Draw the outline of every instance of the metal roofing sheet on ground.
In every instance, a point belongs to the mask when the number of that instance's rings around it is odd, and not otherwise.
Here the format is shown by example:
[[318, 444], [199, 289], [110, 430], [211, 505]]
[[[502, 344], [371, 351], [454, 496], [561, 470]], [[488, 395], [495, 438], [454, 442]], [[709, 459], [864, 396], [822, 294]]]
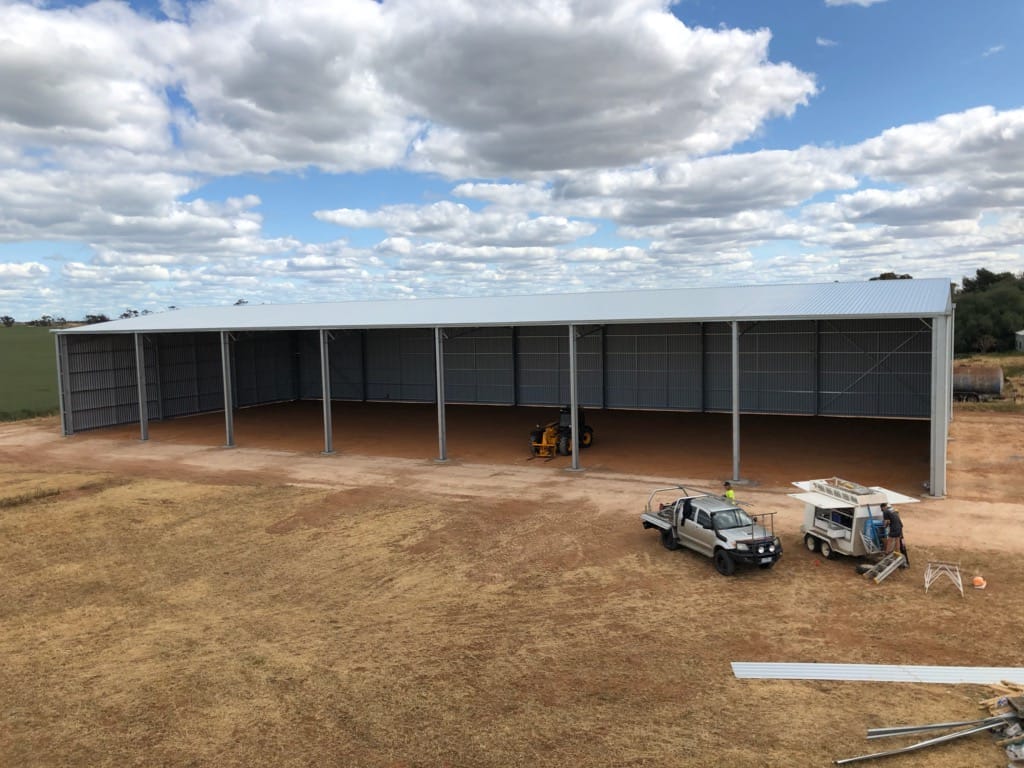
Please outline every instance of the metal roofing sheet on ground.
[[470, 298], [421, 299], [281, 305], [252, 305], [182, 309], [59, 331], [63, 333], [111, 333], [344, 328], [382, 328], [588, 324], [836, 318], [933, 317], [951, 312], [950, 280], [928, 279], [839, 283], [693, 288]]
[[733, 662], [732, 668], [736, 678], [764, 679], [867, 681], [888, 682], [906, 682], [944, 684], [965, 683], [986, 684], [1007, 681], [1024, 684], [1024, 667], [974, 667], [895, 665], [808, 663]]

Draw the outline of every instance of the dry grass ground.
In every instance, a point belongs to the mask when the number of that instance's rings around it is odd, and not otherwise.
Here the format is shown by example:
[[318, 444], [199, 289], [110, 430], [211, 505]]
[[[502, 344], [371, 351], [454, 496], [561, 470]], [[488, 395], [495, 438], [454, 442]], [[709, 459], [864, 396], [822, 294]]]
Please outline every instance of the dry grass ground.
[[[735, 680], [730, 661], [819, 661], [1013, 666], [1024, 664], [1019, 615], [1021, 534], [1011, 526], [1021, 479], [979, 488], [964, 482], [954, 499], [927, 502], [905, 511], [913, 567], [876, 586], [855, 575], [851, 561], [826, 562], [800, 548], [797, 512], [780, 487], [746, 492], [759, 509], [776, 509], [787, 552], [776, 569], [723, 578], [696, 554], [665, 551], [636, 518], [654, 477], [566, 473], [552, 466], [436, 465], [432, 462], [134, 444], [116, 440], [61, 441], [47, 422], [0, 427], [0, 533], [5, 575], [0, 585], [0, 766], [493, 766], [818, 766], [879, 747], [863, 738], [866, 727], [972, 718], [987, 688], [954, 686]], [[1006, 757], [984, 736], [891, 760], [892, 766], [1004, 766]], [[969, 574], [982, 570], [991, 586], [962, 596], [946, 582], [924, 594], [921, 577], [926, 559], [959, 559]], [[1005, 453], [1002, 468], [1020, 466], [1022, 420], [997, 444], [978, 448], [996, 473], [994, 451]], [[972, 431], [968, 416], [958, 419], [952, 466], [966, 462]], [[949, 522], [967, 519], [975, 534], [948, 536]]]

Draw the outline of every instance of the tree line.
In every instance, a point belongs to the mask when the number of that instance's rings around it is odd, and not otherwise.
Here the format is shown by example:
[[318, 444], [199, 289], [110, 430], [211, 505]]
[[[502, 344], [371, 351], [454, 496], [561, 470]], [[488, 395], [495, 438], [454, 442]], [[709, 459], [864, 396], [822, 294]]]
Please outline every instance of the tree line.
[[1024, 329], [1024, 272], [1017, 274], [1009, 272], [996, 273], [983, 268], [978, 269], [974, 278], [965, 277], [960, 288], [954, 291], [954, 301], [956, 305], [954, 345], [958, 353], [980, 353], [1012, 351], [1015, 347], [1015, 333]]

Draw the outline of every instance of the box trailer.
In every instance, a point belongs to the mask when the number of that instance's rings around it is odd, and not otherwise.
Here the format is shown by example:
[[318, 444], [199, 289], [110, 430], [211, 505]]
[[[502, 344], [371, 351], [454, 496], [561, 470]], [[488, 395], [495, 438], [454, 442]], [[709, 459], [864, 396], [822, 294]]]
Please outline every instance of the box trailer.
[[802, 492], [788, 495], [804, 503], [805, 509], [801, 530], [806, 548], [811, 552], [819, 551], [826, 559], [835, 554], [859, 557], [881, 553], [884, 549], [885, 527], [882, 511], [883, 505], [916, 503], [918, 499], [877, 486], [865, 486], [835, 477], [822, 479], [793, 482]]

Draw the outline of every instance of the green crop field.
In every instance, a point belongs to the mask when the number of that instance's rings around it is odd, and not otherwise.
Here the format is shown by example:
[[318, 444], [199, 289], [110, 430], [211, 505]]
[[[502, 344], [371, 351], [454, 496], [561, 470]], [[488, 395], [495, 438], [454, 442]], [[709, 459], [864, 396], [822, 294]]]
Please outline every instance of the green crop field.
[[52, 335], [47, 328], [17, 325], [8, 328], [0, 326], [0, 421], [7, 421], [57, 412], [59, 406], [56, 373], [55, 346]]

